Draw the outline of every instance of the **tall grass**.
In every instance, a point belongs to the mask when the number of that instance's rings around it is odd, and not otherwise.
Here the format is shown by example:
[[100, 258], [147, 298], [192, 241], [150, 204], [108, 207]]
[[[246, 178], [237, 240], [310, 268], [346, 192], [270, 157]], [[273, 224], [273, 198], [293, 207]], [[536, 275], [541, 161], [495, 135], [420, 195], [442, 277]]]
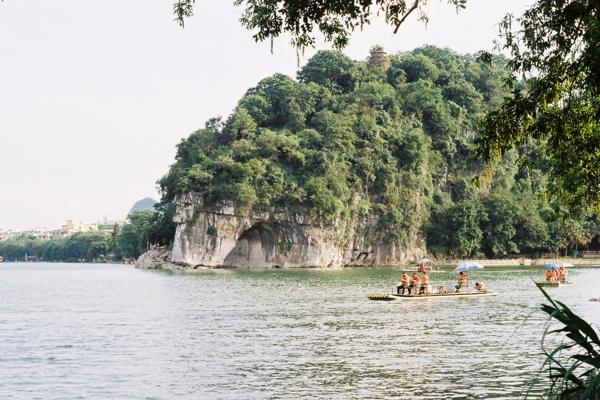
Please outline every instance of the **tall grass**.
[[[564, 303], [552, 299], [542, 287], [538, 286], [550, 304], [542, 304], [541, 309], [550, 316], [542, 338], [542, 346], [546, 359], [542, 369], [549, 374], [550, 384], [547, 395], [547, 399], [574, 400], [600, 400], [600, 341], [597, 331], [586, 321], [571, 311]], [[549, 335], [563, 337], [559, 345], [546, 346]]]

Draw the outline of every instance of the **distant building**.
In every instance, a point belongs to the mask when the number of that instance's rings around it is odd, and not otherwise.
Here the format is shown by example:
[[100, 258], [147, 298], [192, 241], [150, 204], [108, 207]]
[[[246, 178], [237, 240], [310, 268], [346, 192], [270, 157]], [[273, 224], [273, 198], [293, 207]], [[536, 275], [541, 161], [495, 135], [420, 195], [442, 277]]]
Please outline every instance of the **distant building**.
[[9, 229], [10, 230], [0, 230], [0, 241], [3, 241], [16, 238], [20, 236], [41, 240], [49, 240], [62, 235], [62, 230], [50, 230], [46, 228], [35, 228], [29, 230], [17, 231]]
[[18, 235], [18, 233], [10, 229], [6, 230], [0, 230], [0, 241], [4, 241], [12, 238]]
[[108, 233], [106, 234], [112, 235], [115, 230], [115, 228], [124, 225], [125, 221], [121, 222], [120, 221], [115, 223], [109, 224], [102, 224], [98, 225], [98, 230], [101, 232]]
[[52, 238], [53, 237], [52, 232], [46, 228], [35, 228], [33, 229], [19, 232], [19, 235], [21, 235], [32, 238], [40, 240], [48, 240]]
[[17, 231], [11, 229], [5, 230], [0, 229], [0, 242], [22, 236], [28, 237], [40, 240], [48, 240], [56, 238], [69, 236], [76, 233], [89, 232], [102, 232], [112, 234], [116, 226], [121, 226], [125, 224], [125, 221], [117, 220], [112, 220], [104, 218], [102, 222], [87, 224], [80, 221], [71, 220], [67, 220], [65, 224], [58, 229], [38, 228], [31, 229], [29, 230]]
[[65, 236], [71, 235], [75, 233], [88, 232], [98, 231], [98, 223], [89, 224], [85, 224], [81, 221], [67, 220], [66, 224], [62, 226], [62, 230]]

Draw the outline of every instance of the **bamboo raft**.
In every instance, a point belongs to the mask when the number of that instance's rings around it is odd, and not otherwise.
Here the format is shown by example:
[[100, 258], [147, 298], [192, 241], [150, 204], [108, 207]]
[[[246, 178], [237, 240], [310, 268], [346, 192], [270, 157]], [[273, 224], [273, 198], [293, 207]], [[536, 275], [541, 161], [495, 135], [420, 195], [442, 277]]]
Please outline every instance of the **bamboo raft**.
[[498, 294], [496, 292], [486, 291], [481, 291], [479, 292], [465, 292], [453, 293], [455, 292], [447, 293], [431, 293], [418, 295], [398, 294], [393, 293], [387, 294], [376, 293], [368, 294], [367, 298], [371, 300], [392, 300], [397, 298], [402, 299], [419, 300], [433, 298], [464, 298], [487, 297], [495, 296]]
[[572, 282], [552, 282], [540, 281], [536, 281], [535, 283], [540, 286], [543, 287], [552, 287], [571, 286], [575, 284], [575, 283], [571, 281]]
[[432, 293], [419, 295], [395, 294], [390, 295], [397, 298], [406, 299], [414, 299], [441, 298], [446, 298], [450, 297], [454, 298], [477, 297], [487, 297], [496, 296], [497, 293], [489, 291], [482, 291], [478, 292], [462, 292], [456, 293], [452, 292], [446, 293]]

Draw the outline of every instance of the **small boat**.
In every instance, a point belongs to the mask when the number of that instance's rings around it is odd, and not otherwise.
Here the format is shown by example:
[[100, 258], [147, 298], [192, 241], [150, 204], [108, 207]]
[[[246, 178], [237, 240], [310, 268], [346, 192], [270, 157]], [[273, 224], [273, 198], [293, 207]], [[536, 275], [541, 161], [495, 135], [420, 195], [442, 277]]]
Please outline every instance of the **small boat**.
[[576, 283], [572, 281], [568, 282], [560, 282], [552, 281], [554, 282], [540, 281], [536, 281], [535, 283], [540, 286], [543, 287], [556, 287], [567, 286], [571, 286], [575, 284]]
[[443, 292], [420, 294], [408, 294], [386, 293], [371, 293], [366, 296], [370, 300], [380, 300], [389, 301], [397, 298], [400, 299], [419, 300], [433, 298], [464, 298], [487, 297], [496, 296], [498, 293], [485, 290], [481, 291], [461, 292]]
[[567, 263], [561, 263], [561, 265], [554, 263], [550, 263], [545, 266], [546, 274], [546, 279], [534, 282], [541, 287], [557, 287], [574, 285], [574, 282], [570, 281], [567, 281], [567, 272], [565, 268], [568, 267], [573, 266], [573, 264]]
[[439, 298], [450, 298], [483, 297], [487, 297], [496, 296], [497, 293], [489, 291], [475, 291], [471, 292], [465, 292], [431, 293], [418, 295], [396, 294], [392, 294], [390, 295], [397, 298], [414, 300], [418, 299]]
[[[465, 286], [456, 286], [460, 291], [449, 290], [447, 284], [435, 285], [428, 286], [429, 290], [423, 294], [418, 294], [414, 293], [408, 294], [401, 294], [397, 292], [387, 293], [373, 293], [366, 295], [369, 300], [390, 300], [398, 298], [401, 299], [410, 299], [447, 298], [464, 298], [487, 297], [496, 296], [495, 292], [487, 290], [483, 284], [478, 283], [472, 291], [468, 285], [468, 280], [465, 280]], [[461, 275], [467, 272], [480, 270], [484, 268], [481, 264], [470, 262], [465, 262], [458, 265], [454, 270], [454, 272]], [[396, 289], [400, 289], [399, 285]]]

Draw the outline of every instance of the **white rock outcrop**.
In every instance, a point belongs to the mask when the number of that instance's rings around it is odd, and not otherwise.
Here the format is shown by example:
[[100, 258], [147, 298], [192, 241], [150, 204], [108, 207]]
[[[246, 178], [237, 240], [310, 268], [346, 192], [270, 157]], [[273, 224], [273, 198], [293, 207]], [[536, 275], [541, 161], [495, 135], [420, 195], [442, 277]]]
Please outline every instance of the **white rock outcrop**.
[[390, 244], [375, 240], [377, 227], [374, 221], [342, 220], [324, 221], [286, 212], [262, 212], [250, 211], [243, 214], [227, 203], [205, 208], [201, 194], [191, 193], [176, 199], [177, 209], [174, 220], [178, 224], [169, 260], [172, 264], [189, 267], [238, 267], [253, 268], [276, 267], [285, 268], [308, 267], [324, 267], [333, 268], [351, 266], [400, 265], [425, 255], [422, 242], [415, 234], [411, 240], [415, 245], [408, 248], [399, 244]]

